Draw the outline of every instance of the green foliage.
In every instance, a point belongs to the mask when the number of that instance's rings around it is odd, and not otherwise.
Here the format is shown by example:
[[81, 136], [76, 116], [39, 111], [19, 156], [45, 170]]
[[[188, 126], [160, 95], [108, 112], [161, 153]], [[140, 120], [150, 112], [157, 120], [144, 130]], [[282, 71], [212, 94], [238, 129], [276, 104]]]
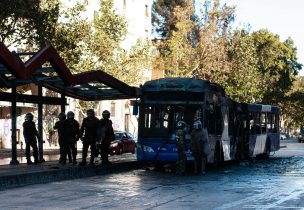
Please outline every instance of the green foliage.
[[91, 57], [96, 59], [94, 68], [102, 70], [114, 76], [127, 83], [135, 85], [141, 83], [144, 77], [143, 69], [148, 69], [151, 65], [148, 58], [150, 54], [150, 45], [144, 41], [138, 40], [136, 44], [132, 46], [129, 52], [121, 47], [121, 43], [124, 39], [127, 33], [127, 23], [125, 19], [117, 13], [113, 7], [113, 0], [100, 0], [100, 8], [99, 12], [94, 19], [94, 29], [92, 33], [92, 38], [90, 44], [90, 51]]
[[176, 30], [176, 21], [175, 19], [172, 15], [174, 9], [178, 6], [183, 7], [181, 8], [186, 7], [187, 3], [187, 0], [156, 0], [153, 2], [152, 9], [152, 21], [154, 32], [155, 33], [159, 35], [157, 36], [164, 37], [169, 37], [173, 34], [171, 33]]
[[127, 26], [126, 22], [123, 17], [117, 14], [113, 8], [113, 1], [105, 0], [100, 0], [100, 8], [99, 13], [95, 15], [94, 20], [94, 31], [92, 37], [92, 42], [90, 43], [91, 51], [95, 54], [98, 59], [100, 67], [105, 70], [109, 72], [109, 69], [113, 69], [113, 61], [116, 52], [120, 50], [119, 44], [126, 34], [126, 30]]
[[88, 43], [90, 39], [90, 35], [91, 25], [88, 21], [81, 16], [85, 9], [86, 4], [87, 6], [87, 1], [82, 1], [82, 3], [78, 3], [71, 7], [61, 11], [60, 15], [61, 21], [56, 23], [55, 30], [53, 36], [48, 42], [52, 44], [60, 54], [61, 57], [63, 58], [67, 65], [73, 73], [78, 73], [88, 70], [84, 67], [91, 67], [90, 63], [91, 59], [88, 56], [88, 51], [89, 47]]
[[202, 5], [201, 11], [205, 12], [197, 16], [194, 16], [194, 9], [191, 1], [187, 1], [186, 7], [175, 7], [172, 16], [175, 21], [175, 27], [176, 29], [168, 39], [162, 41], [161, 45], [159, 45], [160, 57], [157, 62], [164, 62], [163, 66], [167, 71], [167, 76], [191, 76], [195, 74], [201, 78], [220, 83], [224, 82], [228, 72], [222, 71], [227, 69], [227, 46], [226, 37], [233, 10], [233, 8], [225, 6], [221, 7], [218, 0], [211, 3]]
[[282, 116], [281, 120], [283, 125], [288, 128], [295, 127], [303, 127], [304, 125], [304, 77], [296, 77], [291, 90], [285, 94], [283, 100], [281, 100], [278, 104], [281, 108]]
[[292, 86], [293, 81], [295, 76], [301, 68], [301, 65], [297, 62], [296, 55], [296, 49], [293, 45], [293, 41], [289, 39], [284, 42], [280, 42], [279, 36], [271, 33], [266, 30], [259, 30], [259, 31], [252, 33], [256, 50], [258, 57], [258, 71], [263, 74], [265, 81], [264, 85], [268, 88], [264, 95], [263, 100], [264, 103], [278, 103], [283, 97], [285, 93], [289, 91]]
[[239, 31], [235, 31], [231, 38], [230, 43], [228, 54], [229, 55], [230, 73], [227, 79], [224, 83], [224, 85], [227, 94], [239, 102], [250, 102], [252, 103], [261, 101], [266, 90], [266, 88], [264, 85], [264, 78], [262, 74], [257, 70], [258, 57], [255, 49], [254, 42], [252, 38], [248, 33], [243, 30]]
[[28, 45], [32, 46], [40, 42], [42, 37], [44, 36], [46, 37], [54, 32], [53, 24], [57, 22], [58, 14], [59, 12], [58, 1], [54, 0], [50, 1], [51, 7], [40, 7], [44, 2], [41, 0], [9, 0], [7, 1], [0, 1], [0, 27], [1, 31], [0, 36], [0, 41], [4, 43], [9, 46], [12, 45]]

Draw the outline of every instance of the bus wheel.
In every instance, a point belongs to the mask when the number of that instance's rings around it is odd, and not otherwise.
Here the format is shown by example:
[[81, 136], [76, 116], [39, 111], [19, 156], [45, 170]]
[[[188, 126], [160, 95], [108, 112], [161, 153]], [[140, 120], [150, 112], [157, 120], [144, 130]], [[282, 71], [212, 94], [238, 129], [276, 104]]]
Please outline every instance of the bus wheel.
[[215, 149], [214, 153], [214, 157], [213, 168], [216, 169], [220, 168], [221, 165], [223, 161], [223, 153], [220, 143], [217, 143]]

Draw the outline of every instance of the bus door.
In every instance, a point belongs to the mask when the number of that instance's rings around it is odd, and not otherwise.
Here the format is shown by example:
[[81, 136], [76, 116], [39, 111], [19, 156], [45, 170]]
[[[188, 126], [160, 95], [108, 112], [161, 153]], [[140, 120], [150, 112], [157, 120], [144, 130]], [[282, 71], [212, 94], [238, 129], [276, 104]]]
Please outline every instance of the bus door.
[[254, 157], [260, 154], [264, 153], [266, 142], [267, 137], [266, 130], [265, 118], [265, 113], [257, 112], [250, 112], [249, 115], [250, 123], [250, 127], [249, 146], [250, 156], [253, 157]]

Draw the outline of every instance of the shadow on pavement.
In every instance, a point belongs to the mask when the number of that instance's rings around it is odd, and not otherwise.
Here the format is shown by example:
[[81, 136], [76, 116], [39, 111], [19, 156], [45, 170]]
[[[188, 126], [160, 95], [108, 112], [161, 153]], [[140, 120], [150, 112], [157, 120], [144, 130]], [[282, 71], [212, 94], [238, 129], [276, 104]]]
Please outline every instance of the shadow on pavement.
[[[136, 160], [136, 156], [133, 154], [121, 154], [123, 155], [112, 156], [108, 157], [112, 164], [110, 165], [102, 165], [100, 162], [100, 158], [96, 158], [96, 162], [95, 165], [77, 166], [79, 165], [67, 164], [63, 165], [58, 163], [58, 156], [54, 155], [44, 156], [46, 162], [40, 164], [28, 165], [22, 162], [18, 165], [0, 165], [0, 190], [4, 190], [16, 187], [19, 187], [34, 184], [38, 184], [71, 179], [81, 178], [112, 173], [117, 173], [142, 168], [142, 164]], [[1, 161], [10, 161], [10, 158], [5, 158]], [[50, 161], [46, 158], [56, 158], [56, 161], [50, 160]], [[22, 161], [26, 160], [23, 156]], [[80, 162], [80, 159], [77, 160]]]

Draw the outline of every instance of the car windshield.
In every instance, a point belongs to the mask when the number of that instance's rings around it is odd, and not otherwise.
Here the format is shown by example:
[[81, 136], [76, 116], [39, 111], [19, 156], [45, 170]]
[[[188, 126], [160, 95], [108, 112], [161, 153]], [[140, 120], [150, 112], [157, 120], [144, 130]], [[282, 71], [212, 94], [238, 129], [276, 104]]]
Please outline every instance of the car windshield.
[[123, 134], [124, 133], [115, 133], [115, 140], [120, 140], [122, 138]]

